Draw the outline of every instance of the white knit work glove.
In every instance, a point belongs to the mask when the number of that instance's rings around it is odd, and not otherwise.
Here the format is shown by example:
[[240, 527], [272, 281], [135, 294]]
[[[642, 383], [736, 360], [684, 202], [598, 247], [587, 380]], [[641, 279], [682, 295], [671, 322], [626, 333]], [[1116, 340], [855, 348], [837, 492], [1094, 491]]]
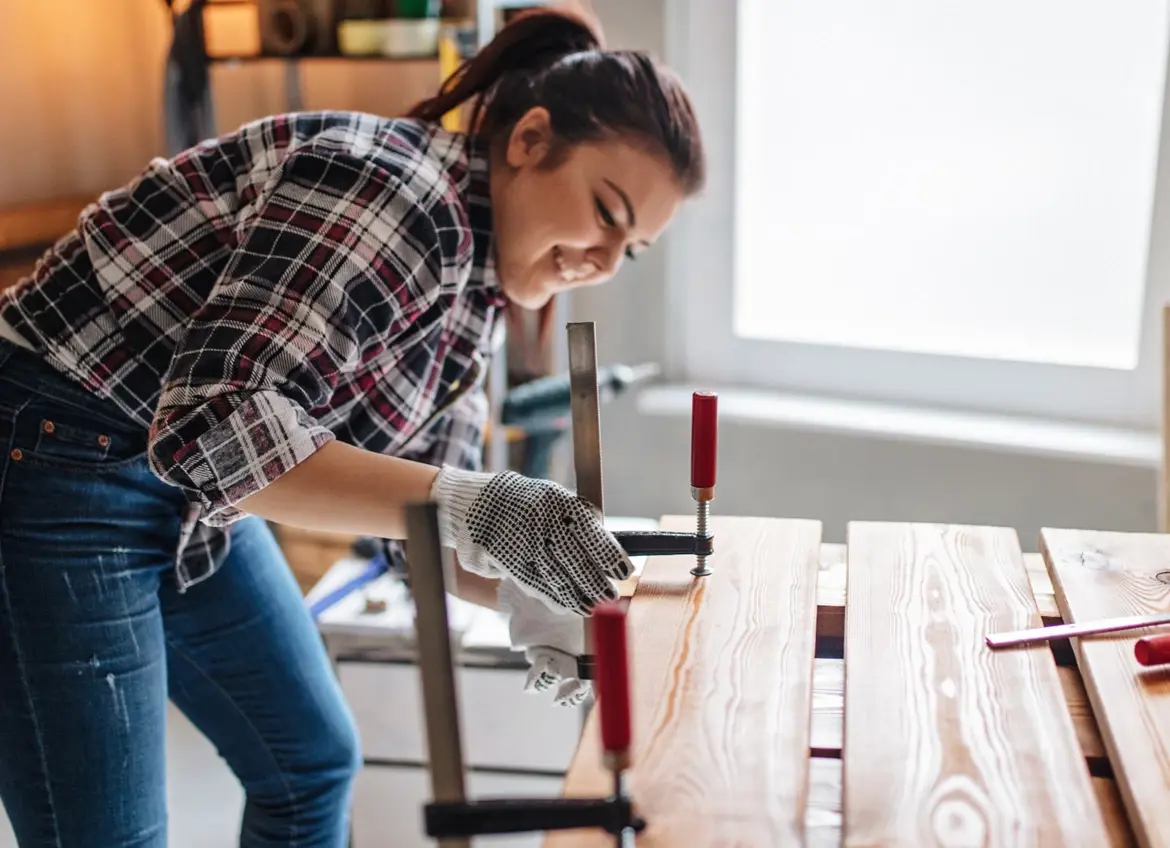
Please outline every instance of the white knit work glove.
[[523, 648], [530, 666], [525, 685], [525, 691], [536, 693], [553, 692], [554, 703], [565, 706], [577, 706], [584, 702], [592, 692], [591, 682], [578, 678], [577, 656], [584, 652], [584, 623], [581, 617], [570, 612], [552, 610], [544, 602], [525, 593], [508, 577], [500, 581], [498, 592], [499, 610], [508, 616], [510, 641], [514, 648]]
[[438, 506], [442, 542], [456, 550], [461, 567], [488, 578], [510, 576], [529, 594], [544, 600], [552, 610], [568, 610], [584, 616], [599, 603], [618, 597], [613, 581], [625, 579], [632, 573], [632, 565], [621, 546], [603, 524], [603, 519], [589, 503], [558, 483], [507, 471], [496, 474], [467, 471], [444, 465], [432, 487], [431, 498]]

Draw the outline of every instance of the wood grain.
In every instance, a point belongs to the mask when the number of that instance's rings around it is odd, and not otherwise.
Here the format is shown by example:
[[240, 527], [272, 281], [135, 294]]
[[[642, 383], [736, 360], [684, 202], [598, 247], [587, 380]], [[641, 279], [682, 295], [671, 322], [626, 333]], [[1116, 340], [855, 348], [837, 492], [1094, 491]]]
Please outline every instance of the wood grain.
[[[1071, 640], [1073, 648], [1137, 842], [1144, 846], [1170, 846], [1170, 808], [1165, 804], [1170, 783], [1170, 672], [1165, 668], [1142, 669], [1133, 658], [1133, 643], [1148, 630]], [[1066, 621], [1083, 622], [1114, 616], [1170, 612], [1170, 585], [1157, 578], [1170, 579], [1170, 535], [1046, 529], [1041, 532], [1041, 545], [1056, 591], [1057, 602]]]
[[982, 640], [987, 631], [1040, 625], [1040, 617], [1014, 531], [998, 528], [859, 522], [849, 525], [845, 652], [844, 818], [846, 846], [959, 846], [978, 845], [1099, 846], [1107, 843], [1106, 829], [1061, 691], [1056, 666], [1046, 645], [1008, 652], [991, 652]]
[[[813, 757], [840, 757], [843, 743], [845, 664], [843, 660], [832, 658], [815, 658], [814, 663], [812, 712], [810, 734], [810, 745]], [[1091, 767], [1100, 768], [1108, 762], [1101, 737], [1078, 672], [1075, 668], [1058, 667], [1057, 672], [1064, 701], [1075, 729], [1076, 737], [1086, 761]]]
[[[809, 805], [806, 817], [806, 848], [839, 848], [842, 844], [842, 765], [840, 760], [814, 758], [810, 763], [810, 782]], [[1136, 843], [1124, 812], [1116, 784], [1110, 778], [1092, 778], [1092, 788], [1103, 813], [1108, 835], [1104, 848], [1132, 848]], [[984, 843], [990, 848], [999, 848], [994, 843]], [[1010, 841], [1002, 844], [1018, 844]]]
[[[821, 547], [821, 555], [817, 591], [817, 637], [841, 637], [844, 633], [844, 612], [846, 588], [846, 545], [825, 542]], [[1042, 556], [1038, 553], [1024, 553], [1023, 558], [1033, 593], [1044, 624], [1060, 623], [1060, 613], [1054, 598], [1052, 585]]]
[[[629, 605], [633, 742], [630, 788], [636, 805], [650, 825], [638, 840], [639, 846], [790, 845], [802, 841], [807, 801], [816, 579], [821, 527], [816, 521], [716, 517], [712, 526], [718, 542], [708, 578], [694, 578], [688, 573], [693, 561], [682, 557], [649, 558]], [[612, 781], [601, 764], [596, 713], [591, 715], [565, 780], [565, 796], [607, 794]], [[575, 831], [548, 834], [546, 846], [609, 846], [613, 840], [598, 832]], [[664, 518], [664, 529], [693, 528], [693, 516]]]

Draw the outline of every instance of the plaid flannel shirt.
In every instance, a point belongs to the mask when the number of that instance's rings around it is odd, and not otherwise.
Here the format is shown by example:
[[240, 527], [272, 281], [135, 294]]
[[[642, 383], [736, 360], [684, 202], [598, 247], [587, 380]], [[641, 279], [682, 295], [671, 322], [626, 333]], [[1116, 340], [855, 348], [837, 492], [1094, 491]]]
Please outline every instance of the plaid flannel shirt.
[[103, 195], [81, 215], [77, 228], [47, 252], [30, 277], [0, 297], [0, 317], [53, 365], [149, 429], [148, 458], [157, 477], [184, 490], [190, 504], [176, 558], [181, 588], [212, 574], [226, 553], [230, 536], [223, 528], [242, 515], [237, 502], [270, 483], [332, 439], [425, 462], [479, 468], [487, 407], [480, 376], [490, 356], [502, 301], [492, 259], [487, 155], [465, 136], [419, 122], [338, 111], [275, 116], [254, 122], [167, 160], [157, 159], [129, 185]]

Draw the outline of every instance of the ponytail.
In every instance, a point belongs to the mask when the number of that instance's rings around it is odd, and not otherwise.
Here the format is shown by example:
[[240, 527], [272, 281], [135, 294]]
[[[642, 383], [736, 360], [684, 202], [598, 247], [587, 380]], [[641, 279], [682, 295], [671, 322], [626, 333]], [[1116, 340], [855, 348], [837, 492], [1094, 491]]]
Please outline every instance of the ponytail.
[[565, 12], [542, 9], [519, 14], [511, 21], [478, 53], [465, 61], [444, 81], [437, 94], [417, 103], [406, 116], [436, 123], [449, 112], [473, 98], [475, 103], [469, 124], [473, 131], [479, 128], [486, 103], [501, 81], [516, 77], [535, 77], [564, 58], [573, 54], [602, 49], [603, 35], [583, 18]]
[[704, 186], [706, 167], [698, 123], [689, 99], [679, 78], [642, 52], [604, 49], [601, 31], [582, 16], [542, 8], [518, 16], [506, 25], [478, 54], [463, 62], [434, 96], [420, 102], [407, 115], [437, 124], [448, 112], [475, 98], [468, 130], [492, 147], [506, 140], [516, 122], [535, 106], [547, 109], [555, 143], [562, 147], [620, 137], [641, 144], [664, 156], [685, 196], [692, 196]]

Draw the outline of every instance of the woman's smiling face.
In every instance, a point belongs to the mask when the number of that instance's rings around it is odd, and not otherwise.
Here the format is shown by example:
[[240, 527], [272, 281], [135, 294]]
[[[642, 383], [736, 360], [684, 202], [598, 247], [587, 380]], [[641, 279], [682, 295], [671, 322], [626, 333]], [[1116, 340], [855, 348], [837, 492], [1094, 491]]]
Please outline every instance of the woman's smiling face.
[[492, 165], [492, 197], [497, 266], [501, 287], [510, 301], [530, 310], [544, 306], [554, 294], [577, 287], [602, 283], [614, 276], [624, 258], [635, 256], [655, 241], [671, 220], [684, 198], [666, 161], [639, 144], [618, 139], [576, 145], [561, 151], [556, 147], [546, 109], [533, 108], [517, 123]]

